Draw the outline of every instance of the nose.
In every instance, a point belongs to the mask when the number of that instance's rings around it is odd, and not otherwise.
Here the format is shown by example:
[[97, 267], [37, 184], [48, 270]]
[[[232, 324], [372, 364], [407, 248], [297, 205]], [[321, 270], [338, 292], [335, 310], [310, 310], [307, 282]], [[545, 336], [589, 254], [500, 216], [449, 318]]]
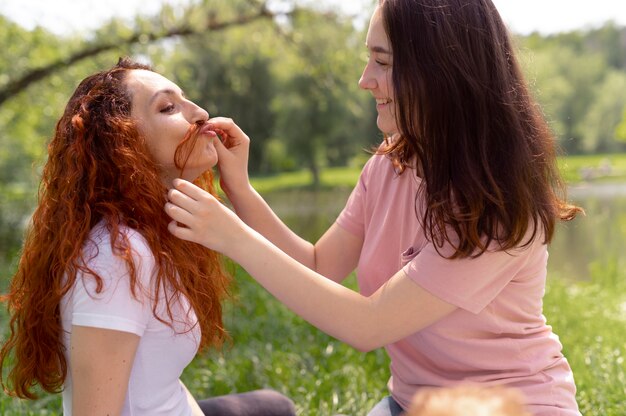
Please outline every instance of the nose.
[[190, 108], [189, 113], [189, 120], [191, 124], [201, 122], [206, 122], [209, 118], [209, 113], [205, 110], [194, 103], [189, 101]]
[[370, 90], [376, 88], [376, 81], [374, 77], [371, 72], [370, 63], [368, 62], [365, 66], [363, 70], [362, 74], [358, 82], [358, 86], [362, 89], [366, 90]]

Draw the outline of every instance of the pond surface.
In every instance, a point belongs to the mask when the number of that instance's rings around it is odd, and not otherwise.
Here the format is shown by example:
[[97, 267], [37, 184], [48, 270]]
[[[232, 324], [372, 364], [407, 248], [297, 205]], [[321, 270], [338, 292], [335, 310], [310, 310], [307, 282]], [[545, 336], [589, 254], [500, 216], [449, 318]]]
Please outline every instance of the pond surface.
[[[586, 214], [569, 223], [563, 223], [558, 226], [555, 236], [550, 246], [549, 274], [575, 280], [588, 280], [590, 268], [616, 262], [620, 264], [626, 263], [626, 183], [623, 184], [586, 184], [573, 186], [568, 190], [571, 201], [585, 209]], [[352, 189], [343, 188], [320, 191], [294, 190], [263, 195], [266, 200], [283, 221], [297, 233], [310, 241], [316, 241], [336, 218], [344, 206]]]
[[569, 198], [575, 203], [585, 209], [586, 215], [579, 217], [570, 223], [563, 223], [558, 227], [550, 249], [549, 271], [559, 276], [580, 280], [589, 279], [590, 267], [601, 266], [613, 263], [626, 265], [626, 183], [621, 184], [588, 184], [572, 186], [569, 190]]

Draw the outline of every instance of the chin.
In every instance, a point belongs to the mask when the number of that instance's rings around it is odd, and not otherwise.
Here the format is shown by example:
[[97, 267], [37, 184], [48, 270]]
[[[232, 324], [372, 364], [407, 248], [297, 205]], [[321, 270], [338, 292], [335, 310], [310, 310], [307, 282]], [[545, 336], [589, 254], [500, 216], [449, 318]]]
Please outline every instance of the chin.
[[397, 129], [395, 126], [391, 126], [382, 124], [378, 124], [377, 126], [380, 131], [384, 134], [388, 136], [391, 136], [397, 133]]
[[397, 127], [394, 119], [393, 121], [386, 118], [379, 117], [377, 120], [377, 126], [380, 131], [386, 134], [392, 135], [391, 134], [397, 131]]
[[214, 165], [209, 166], [186, 167], [183, 172], [182, 179], [193, 182], [206, 172], [211, 171]]

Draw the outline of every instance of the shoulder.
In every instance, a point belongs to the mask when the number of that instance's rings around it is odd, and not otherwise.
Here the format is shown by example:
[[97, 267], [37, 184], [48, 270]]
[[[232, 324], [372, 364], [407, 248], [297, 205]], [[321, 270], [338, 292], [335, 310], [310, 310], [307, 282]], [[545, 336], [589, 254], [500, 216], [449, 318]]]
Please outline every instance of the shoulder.
[[401, 171], [397, 169], [391, 157], [385, 154], [373, 154], [363, 169], [359, 181], [366, 189], [370, 189], [385, 193], [408, 192], [414, 197], [423, 181], [416, 174], [415, 168], [408, 167]]
[[154, 256], [147, 241], [141, 233], [125, 225], [119, 225], [116, 240], [112, 240], [112, 229], [105, 221], [101, 221], [91, 230], [88, 241], [83, 246], [83, 261], [86, 266], [103, 278], [110, 276], [118, 276], [127, 274], [130, 263], [138, 272], [137, 277], [144, 281], [143, 275], [148, 279], [155, 266]]
[[142, 234], [136, 230], [121, 223], [118, 227], [117, 241], [112, 241], [112, 229], [105, 221], [101, 221], [94, 226], [90, 232], [88, 241], [85, 244], [84, 250], [91, 251], [96, 249], [104, 254], [111, 254], [114, 250], [112, 246], [118, 247], [125, 246], [132, 250], [133, 254], [143, 257], [152, 255], [148, 242]]
[[83, 247], [82, 263], [76, 271], [76, 278], [71, 289], [64, 299], [63, 314], [65, 320], [73, 325], [93, 327], [129, 332], [142, 336], [151, 319], [154, 302], [153, 279], [155, 268], [155, 261], [146, 241], [137, 231], [125, 226], [119, 226], [116, 241], [112, 241], [111, 236], [116, 235], [106, 223], [100, 222], [90, 231], [90, 237]]
[[368, 160], [362, 169], [361, 173], [361, 177], [363, 180], [380, 179], [389, 175], [396, 175], [393, 165], [393, 163], [387, 155], [375, 153]]

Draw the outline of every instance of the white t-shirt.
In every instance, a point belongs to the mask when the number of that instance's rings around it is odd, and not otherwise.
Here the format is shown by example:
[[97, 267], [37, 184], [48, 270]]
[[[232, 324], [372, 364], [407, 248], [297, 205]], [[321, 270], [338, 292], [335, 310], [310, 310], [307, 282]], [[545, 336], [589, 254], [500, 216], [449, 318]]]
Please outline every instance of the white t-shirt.
[[[183, 297], [172, 306], [175, 330], [156, 319], [153, 313], [152, 279], [155, 273], [154, 257], [145, 239], [136, 231], [125, 227], [120, 230], [127, 236], [131, 247], [137, 275], [136, 299], [130, 291], [128, 268], [124, 260], [112, 253], [110, 235], [102, 221], [93, 228], [83, 248], [84, 258], [89, 268], [97, 273], [104, 280], [101, 293], [96, 293], [96, 282], [93, 276], [79, 272], [73, 287], [63, 298], [61, 304], [61, 315], [63, 332], [62, 341], [66, 348], [65, 357], [68, 364], [68, 373], [64, 384], [63, 399], [64, 416], [72, 416], [72, 390], [71, 365], [69, 355], [69, 348], [72, 325], [101, 328], [132, 333], [141, 337], [133, 363], [127, 392], [121, 415], [125, 416], [192, 415], [186, 393], [179, 379], [184, 368], [191, 362], [197, 351], [201, 336], [195, 313], [190, 307], [187, 299]], [[162, 289], [157, 311], [160, 317], [167, 321]]]

